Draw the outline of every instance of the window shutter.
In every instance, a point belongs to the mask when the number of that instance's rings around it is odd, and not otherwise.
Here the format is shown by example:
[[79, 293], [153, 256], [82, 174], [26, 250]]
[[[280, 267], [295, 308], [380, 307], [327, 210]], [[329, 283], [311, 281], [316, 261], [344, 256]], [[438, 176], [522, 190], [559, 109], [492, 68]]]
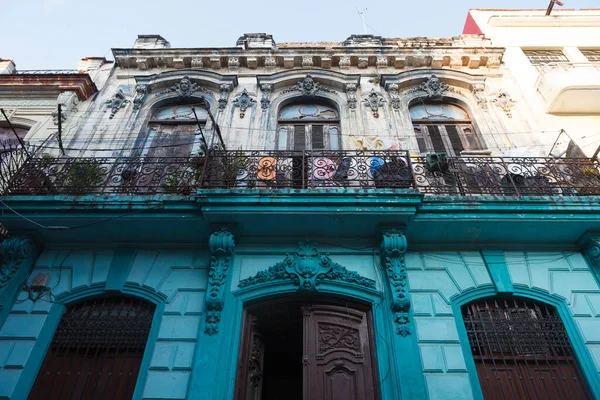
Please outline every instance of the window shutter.
[[460, 128], [462, 132], [461, 134], [467, 144], [469, 150], [482, 150], [483, 148], [480, 141], [478, 136], [472, 126], [462, 126], [458, 128]]
[[305, 135], [306, 127], [305, 125], [294, 125], [294, 143], [293, 150], [298, 151], [302, 151], [306, 149], [306, 139]]
[[439, 127], [435, 125], [428, 125], [427, 127], [433, 146], [435, 152], [445, 152], [446, 150], [440, 132]]
[[445, 127], [453, 149], [456, 155], [460, 155], [460, 152], [465, 149], [464, 148], [462, 143], [461, 140], [458, 129], [456, 125], [445, 125]]
[[313, 125], [312, 128], [312, 133], [311, 137], [312, 145], [312, 150], [320, 150], [324, 149], [324, 148], [323, 125]]

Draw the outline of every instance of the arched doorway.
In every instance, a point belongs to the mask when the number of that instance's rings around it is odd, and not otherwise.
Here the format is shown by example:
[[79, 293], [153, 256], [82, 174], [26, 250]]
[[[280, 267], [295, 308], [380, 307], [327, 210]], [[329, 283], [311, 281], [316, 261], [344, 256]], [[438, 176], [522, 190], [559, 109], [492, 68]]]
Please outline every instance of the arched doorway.
[[131, 399], [134, 391], [142, 359], [155, 310], [155, 305], [145, 300], [129, 297], [120, 296], [85, 300], [68, 307], [59, 324], [28, 399]]
[[497, 299], [477, 300], [461, 307], [462, 314], [484, 399], [592, 399], [575, 356], [574, 351], [564, 326], [555, 308], [543, 303], [526, 299]]
[[315, 299], [310, 301], [292, 300], [261, 302], [245, 308], [236, 384], [236, 399], [259, 400], [285, 399], [290, 400], [328, 400], [379, 399], [379, 393], [371, 312], [368, 306], [343, 300]]

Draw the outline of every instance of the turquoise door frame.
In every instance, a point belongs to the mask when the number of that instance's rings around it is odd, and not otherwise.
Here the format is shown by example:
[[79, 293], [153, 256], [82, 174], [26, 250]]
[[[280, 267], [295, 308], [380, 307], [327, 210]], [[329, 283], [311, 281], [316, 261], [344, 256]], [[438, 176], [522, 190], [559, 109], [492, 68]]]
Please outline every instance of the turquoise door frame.
[[[389, 300], [379, 291], [341, 283], [320, 283], [317, 292], [298, 294], [298, 287], [286, 281], [272, 284], [265, 284], [228, 293], [226, 301], [229, 310], [221, 321], [222, 330], [231, 334], [223, 335], [218, 357], [215, 361], [219, 373], [212, 385], [204, 385], [204, 389], [213, 388], [212, 395], [204, 398], [221, 399], [233, 399], [242, 331], [242, 320], [244, 308], [247, 304], [269, 299], [288, 298], [308, 299], [318, 297], [322, 298], [327, 296], [361, 302], [371, 305], [374, 331], [378, 374], [381, 398], [386, 400], [417, 399], [426, 399], [425, 381], [422, 372], [422, 363], [416, 346], [414, 351], [408, 351], [410, 345], [399, 346], [396, 342], [401, 341], [408, 344], [416, 340], [412, 334], [405, 338], [396, 334]], [[411, 365], [413, 372], [417, 371], [421, 379], [401, 380], [403, 374], [400, 370], [402, 365]], [[397, 351], [400, 346], [404, 352]], [[415, 397], [414, 393], [421, 393]]]
[[500, 293], [493, 287], [489, 287], [468, 290], [450, 299], [451, 304], [468, 373], [475, 400], [484, 399], [471, 350], [467, 333], [462, 317], [461, 307], [471, 302], [488, 298], [510, 298], [515, 297], [535, 300], [555, 307], [564, 326], [575, 353], [578, 364], [585, 378], [591, 393], [596, 399], [600, 399], [600, 376], [591, 354], [585, 343], [574, 319], [564, 298], [539, 290], [514, 285], [512, 294]]
[[144, 389], [147, 378], [164, 308], [164, 296], [150, 290], [140, 287], [126, 287], [121, 290], [106, 290], [101, 287], [77, 289], [58, 296], [50, 310], [34, 347], [29, 357], [13, 393], [12, 399], [26, 399], [30, 393], [54, 336], [55, 332], [62, 317], [68, 306], [86, 299], [105, 296], [124, 295], [141, 298], [156, 305], [155, 311], [152, 322], [134, 391], [133, 399], [142, 399]]

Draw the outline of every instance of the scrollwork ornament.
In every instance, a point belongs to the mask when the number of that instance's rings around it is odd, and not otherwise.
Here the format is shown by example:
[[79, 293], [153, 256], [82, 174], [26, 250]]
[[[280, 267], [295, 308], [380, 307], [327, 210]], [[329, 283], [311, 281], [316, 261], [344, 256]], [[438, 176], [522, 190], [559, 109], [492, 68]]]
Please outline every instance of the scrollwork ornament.
[[347, 84], [346, 86], [346, 90], [348, 107], [351, 111], [356, 111], [357, 101], [356, 95], [357, 91], [357, 85], [355, 84]]
[[306, 96], [313, 96], [319, 91], [335, 94], [338, 92], [324, 86], [318, 82], [316, 82], [310, 74], [307, 74], [305, 78], [292, 87], [281, 92], [283, 94], [292, 92], [297, 91]]
[[262, 92], [262, 96], [260, 101], [261, 103], [261, 108], [263, 112], [267, 111], [269, 107], [270, 103], [270, 99], [269, 98], [272, 91], [272, 85], [268, 84], [263, 84], [261, 85], [260, 86], [260, 91]]
[[226, 108], [230, 92], [231, 92], [232, 86], [231, 84], [221, 84], [220, 87], [220, 97], [218, 101], [220, 110], [224, 110]]
[[111, 111], [109, 119], [113, 119], [113, 118], [119, 110], [127, 105], [130, 101], [126, 99], [125, 95], [121, 89], [119, 89], [112, 98], [105, 102], [106, 106], [105, 113], [109, 108]]
[[382, 261], [386, 271], [392, 295], [392, 305], [391, 309], [394, 314], [394, 322], [396, 326], [396, 333], [404, 337], [410, 334], [409, 323], [409, 319], [410, 303], [408, 290], [407, 275], [404, 258], [407, 248], [407, 243], [405, 235], [401, 231], [395, 230], [389, 230], [382, 233], [381, 253]]
[[294, 285], [298, 287], [298, 291], [303, 292], [314, 292], [318, 291], [318, 284], [323, 281], [335, 281], [348, 283], [374, 289], [375, 287], [375, 281], [361, 276], [357, 272], [348, 270], [344, 267], [332, 261], [328, 254], [320, 254], [316, 243], [311, 241], [303, 241], [298, 243], [299, 251], [293, 254], [286, 254], [284, 261], [278, 263], [269, 268], [239, 282], [238, 287], [244, 288], [280, 280], [291, 280]]
[[241, 108], [240, 109], [240, 119], [244, 118], [246, 109], [253, 106], [256, 104], [256, 100], [252, 99], [245, 88], [242, 92], [233, 102], [234, 106]]
[[377, 118], [379, 117], [379, 112], [378, 114], [379, 107], [383, 105], [384, 102], [385, 104], [385, 100], [381, 94], [380, 94], [375, 91], [375, 89], [371, 89], [371, 91], [368, 95], [363, 101], [368, 107], [370, 107], [374, 117]]
[[390, 84], [388, 87], [388, 92], [390, 96], [391, 101], [390, 102], [393, 110], [395, 111], [399, 111], [400, 109], [401, 102], [399, 96], [399, 88], [398, 84]]
[[163, 94], [171, 92], [175, 92], [179, 98], [183, 99], [188, 98], [195, 92], [201, 90], [198, 84], [191, 81], [188, 76], [184, 76], [180, 81], [171, 87], [164, 90], [160, 93]]
[[440, 100], [446, 92], [454, 92], [455, 90], [451, 88], [446, 84], [441, 81], [435, 74], [432, 74], [427, 80], [415, 88], [411, 89], [406, 93], [414, 93], [423, 92], [426, 94], [426, 98], [433, 99]]
[[500, 90], [493, 99], [492, 102], [498, 107], [506, 114], [507, 118], [512, 118], [512, 108], [516, 102], [516, 101], [512, 99], [510, 95], [502, 90]]
[[585, 253], [589, 261], [593, 264], [593, 268], [595, 269], [595, 273], [600, 276], [600, 237], [593, 237], [589, 242], [585, 249]]
[[133, 102], [133, 110], [139, 110], [142, 106], [148, 92], [148, 88], [147, 85], [137, 85], [136, 87], [136, 91], [135, 96]]
[[227, 278], [227, 274], [234, 256], [235, 246], [233, 234], [226, 230], [219, 230], [211, 235], [209, 242], [209, 248], [211, 252], [211, 259], [208, 280], [208, 285], [205, 300], [207, 310], [205, 318], [206, 325], [205, 332], [211, 336], [219, 332], [218, 326], [221, 318], [221, 314], [224, 307], [224, 291]]

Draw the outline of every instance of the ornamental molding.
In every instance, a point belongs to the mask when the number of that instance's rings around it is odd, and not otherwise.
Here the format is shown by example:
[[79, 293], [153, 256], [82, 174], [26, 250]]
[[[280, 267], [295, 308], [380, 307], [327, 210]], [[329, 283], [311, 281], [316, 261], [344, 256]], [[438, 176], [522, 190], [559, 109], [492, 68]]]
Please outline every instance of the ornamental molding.
[[487, 110], [488, 108], [488, 103], [487, 99], [485, 95], [485, 85], [483, 84], [474, 84], [472, 88], [472, 92], [478, 106], [483, 110]]
[[596, 237], [592, 237], [588, 242], [584, 250], [584, 252], [587, 258], [592, 265], [592, 268], [597, 276], [600, 274], [600, 236]]
[[176, 83], [172, 86], [164, 90], [159, 93], [160, 95], [175, 92], [179, 99], [185, 99], [191, 97], [195, 92], [199, 92], [212, 93], [206, 89], [201, 87], [196, 82], [192, 82], [190, 78], [186, 74], [180, 81]]
[[337, 95], [338, 93], [334, 90], [329, 88], [314, 80], [312, 74], [307, 74], [305, 78], [294, 85], [290, 88], [283, 90], [281, 94], [291, 93], [292, 92], [300, 92], [301, 95], [308, 96], [314, 96], [318, 92], [324, 92], [331, 93]]
[[[58, 95], [57, 101], [57, 105], [60, 104], [61, 106], [61, 123], [65, 122], [70, 113], [77, 112], [77, 105], [79, 104], [79, 100], [77, 96], [74, 92], [63, 92]], [[52, 112], [53, 123], [58, 126], [58, 108]]]
[[220, 110], [224, 110], [226, 108], [228, 101], [229, 96], [232, 89], [232, 85], [227, 83], [225, 84], [221, 84], [220, 87], [220, 96], [218, 101], [219, 107]]
[[262, 94], [261, 101], [260, 99], [261, 107], [262, 111], [264, 112], [268, 110], [270, 103], [270, 95], [272, 91], [273, 87], [273, 85], [269, 84], [263, 84], [259, 86]]
[[410, 334], [409, 323], [410, 300], [408, 289], [407, 275], [405, 263], [405, 255], [407, 248], [407, 243], [405, 235], [401, 231], [392, 229], [382, 232], [381, 254], [382, 264], [384, 266], [388, 279], [392, 296], [392, 302], [391, 309], [394, 314], [394, 322], [396, 326], [396, 333], [404, 337]]
[[432, 100], [437, 100], [441, 99], [448, 92], [452, 92], [456, 93], [456, 90], [440, 80], [435, 74], [432, 74], [426, 81], [421, 83], [416, 87], [413, 88], [406, 92], [406, 94], [419, 93], [425, 93], [425, 98]]
[[148, 86], [146, 85], [137, 85], [135, 91], [135, 96], [133, 102], [133, 110], [139, 110], [142, 106], [146, 98], [148, 91]]
[[397, 112], [400, 111], [401, 103], [401, 101], [399, 95], [399, 88], [398, 84], [393, 83], [388, 85], [387, 90], [390, 96], [390, 103], [392, 107], [393, 110]]
[[125, 107], [130, 101], [126, 97], [122, 89], [119, 89], [112, 98], [105, 102], [106, 106], [104, 112], [106, 112], [109, 108], [111, 111], [109, 119], [113, 119], [116, 114], [120, 109]]
[[246, 111], [248, 107], [252, 107], [256, 104], [256, 100], [252, 99], [245, 88], [242, 92], [233, 102], [234, 106], [240, 108], [240, 119], [243, 119], [245, 115], [245, 111]]
[[377, 118], [379, 117], [379, 112], [378, 114], [379, 107], [383, 106], [386, 101], [381, 94], [376, 92], [375, 89], [371, 89], [370, 93], [363, 99], [363, 103], [370, 107], [374, 117]]
[[254, 276], [241, 280], [238, 285], [239, 288], [246, 288], [266, 283], [283, 280], [291, 280], [294, 285], [298, 287], [298, 292], [318, 292], [318, 287], [319, 283], [327, 281], [334, 282], [341, 282], [364, 287], [370, 289], [376, 289], [374, 280], [364, 277], [354, 271], [349, 270], [339, 264], [334, 262], [330, 259], [329, 254], [324, 254], [320, 253], [316, 243], [312, 241], [302, 241], [298, 243], [299, 252], [291, 254], [287, 253], [284, 260], [276, 264], [265, 270], [259, 272]]
[[[34, 247], [28, 238], [18, 236], [16, 237], [8, 238], [3, 241], [1, 245], [1, 255], [2, 257], [0, 269], [0, 288], [4, 287], [10, 281], [25, 259], [32, 256], [34, 252]], [[3, 304], [0, 304], [0, 309], [2, 308]]]
[[347, 84], [346, 87], [346, 91], [348, 108], [352, 111], [356, 111], [357, 104], [357, 100], [356, 96], [357, 92], [357, 85], [355, 84]]
[[206, 308], [207, 309], [205, 319], [206, 324], [204, 332], [212, 336], [219, 332], [219, 324], [224, 306], [224, 294], [227, 278], [227, 274], [235, 255], [235, 246], [233, 234], [226, 230], [220, 230], [213, 233], [209, 240], [209, 248], [211, 252], [211, 259], [208, 277], [208, 285], [205, 298]]
[[512, 99], [512, 98], [509, 94], [502, 90], [500, 90], [492, 99], [492, 103], [500, 109], [506, 114], [507, 118], [512, 118], [512, 109], [516, 101]]

